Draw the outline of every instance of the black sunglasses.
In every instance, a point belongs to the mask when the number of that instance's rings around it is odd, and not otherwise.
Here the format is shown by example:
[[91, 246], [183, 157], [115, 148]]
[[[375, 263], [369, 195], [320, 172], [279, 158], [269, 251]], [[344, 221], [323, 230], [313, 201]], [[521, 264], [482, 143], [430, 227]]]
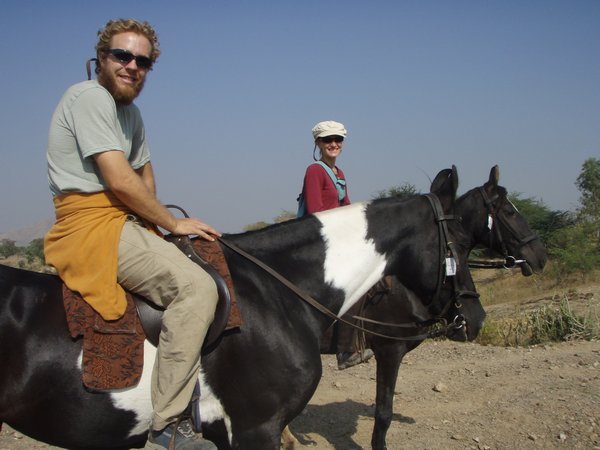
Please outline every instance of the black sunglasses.
[[107, 53], [113, 55], [120, 63], [128, 64], [135, 59], [137, 66], [142, 69], [149, 70], [151, 69], [153, 64], [152, 60], [148, 57], [140, 55], [135, 55], [127, 50], [115, 48], [107, 50]]
[[333, 142], [340, 143], [344, 141], [344, 137], [343, 136], [331, 135], [333, 136], [328, 136], [320, 138], [321, 142], [328, 144]]

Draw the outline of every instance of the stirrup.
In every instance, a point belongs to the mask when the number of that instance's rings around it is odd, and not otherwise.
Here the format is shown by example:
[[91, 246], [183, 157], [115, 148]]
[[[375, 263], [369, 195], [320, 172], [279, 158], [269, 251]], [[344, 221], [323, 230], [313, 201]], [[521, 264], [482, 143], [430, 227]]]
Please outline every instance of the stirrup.
[[200, 387], [198, 379], [195, 384], [192, 396], [190, 402], [183, 415], [189, 417], [193, 431], [196, 433], [201, 433], [202, 429], [202, 425], [200, 411]]

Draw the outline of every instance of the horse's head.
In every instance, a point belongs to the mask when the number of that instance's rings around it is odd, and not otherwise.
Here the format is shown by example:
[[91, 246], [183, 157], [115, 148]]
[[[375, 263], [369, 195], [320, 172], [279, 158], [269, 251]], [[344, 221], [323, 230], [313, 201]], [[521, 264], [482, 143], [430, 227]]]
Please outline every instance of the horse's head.
[[458, 175], [455, 167], [439, 172], [431, 185], [431, 193], [402, 200], [388, 200], [381, 203], [373, 204], [373, 218], [378, 217], [380, 230], [369, 228], [369, 233], [385, 235], [387, 240], [376, 242], [382, 247], [386, 246], [393, 247], [390, 241], [401, 240], [403, 234], [411, 232], [416, 234], [410, 245], [395, 247], [393, 251], [388, 253], [386, 274], [395, 275], [400, 282], [417, 295], [428, 312], [429, 318], [446, 322], [449, 326], [448, 331], [449, 337], [459, 340], [474, 339], [483, 325], [485, 313], [478, 297], [467, 263], [469, 240], [454, 212], [455, 198], [458, 185]]
[[465, 225], [467, 229], [471, 228], [476, 239], [476, 243], [486, 246], [502, 255], [506, 260], [507, 267], [519, 264], [523, 275], [528, 276], [535, 272], [541, 272], [547, 260], [547, 254], [543, 244], [536, 233], [532, 231], [527, 222], [507, 197], [507, 190], [498, 184], [499, 176], [499, 169], [496, 165], [490, 171], [489, 180], [481, 187], [468, 192], [457, 201], [457, 209], [465, 221]]
[[485, 312], [482, 306], [468, 267], [469, 244], [470, 240], [454, 210], [454, 201], [458, 185], [458, 179], [456, 167], [443, 170], [436, 176], [431, 185], [430, 191], [438, 197], [444, 209], [444, 215], [435, 219], [447, 227], [446, 250], [444, 257], [444, 273], [441, 279], [439, 295], [434, 297], [429, 309], [436, 316], [451, 325], [448, 329], [446, 336], [454, 340], [472, 340], [476, 338], [483, 324], [485, 317]]

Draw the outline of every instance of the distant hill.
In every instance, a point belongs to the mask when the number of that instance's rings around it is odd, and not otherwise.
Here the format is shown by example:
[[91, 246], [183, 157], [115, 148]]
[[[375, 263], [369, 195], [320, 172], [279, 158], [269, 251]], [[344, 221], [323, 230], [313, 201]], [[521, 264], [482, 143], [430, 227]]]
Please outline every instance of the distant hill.
[[12, 240], [19, 246], [27, 246], [33, 239], [42, 238], [54, 223], [54, 219], [47, 219], [45, 221], [23, 228], [2, 233], [0, 233], [0, 240], [5, 239]]

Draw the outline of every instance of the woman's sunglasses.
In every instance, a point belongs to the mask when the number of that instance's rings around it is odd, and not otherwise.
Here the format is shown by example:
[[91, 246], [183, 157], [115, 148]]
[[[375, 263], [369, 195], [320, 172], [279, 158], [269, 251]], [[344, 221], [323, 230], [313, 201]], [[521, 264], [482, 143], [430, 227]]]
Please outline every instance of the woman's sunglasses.
[[140, 55], [135, 55], [127, 50], [115, 48], [107, 50], [107, 53], [113, 56], [120, 62], [124, 64], [128, 64], [135, 59], [137, 66], [142, 69], [149, 70], [151, 69], [153, 64], [152, 60], [148, 57]]
[[333, 136], [328, 136], [320, 138], [321, 142], [326, 143], [326, 144], [334, 142], [336, 143], [340, 143], [344, 141], [344, 137], [343, 136], [331, 135]]

